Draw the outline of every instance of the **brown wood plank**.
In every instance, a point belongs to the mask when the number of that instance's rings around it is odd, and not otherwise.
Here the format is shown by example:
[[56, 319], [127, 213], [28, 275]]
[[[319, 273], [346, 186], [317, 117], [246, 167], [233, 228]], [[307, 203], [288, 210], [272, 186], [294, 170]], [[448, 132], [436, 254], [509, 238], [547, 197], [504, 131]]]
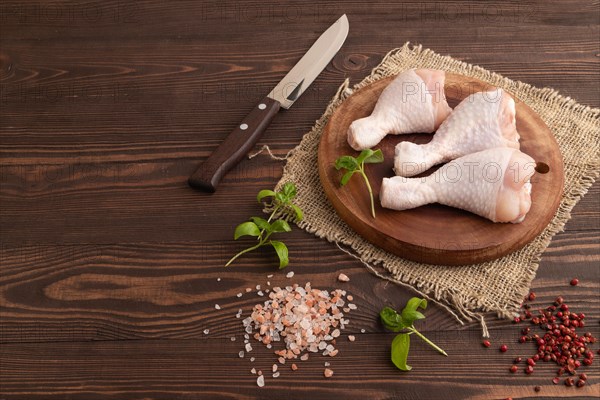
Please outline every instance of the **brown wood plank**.
[[[451, 353], [446, 360], [415, 340], [411, 352], [412, 373], [401, 374], [388, 362], [388, 347], [393, 335], [382, 333], [375, 314], [385, 303], [400, 307], [413, 293], [379, 279], [332, 245], [297, 229], [288, 236], [295, 281], [327, 287], [342, 285], [334, 279], [341, 269], [353, 278], [347, 285], [359, 304], [347, 332], [368, 331], [353, 344], [340, 342], [341, 352], [332, 362], [336, 375], [330, 381], [322, 378], [323, 358], [313, 358], [294, 374], [287, 370], [277, 379], [267, 378], [267, 388], [257, 389], [249, 360], [237, 357], [241, 340], [237, 308], [248, 309], [260, 299], [255, 295], [234, 296], [243, 289], [266, 281], [266, 274], [275, 273], [272, 283], [290, 281], [274, 268], [274, 257], [268, 250], [247, 256], [229, 270], [221, 266], [242, 244], [231, 240], [234, 225], [261, 211], [253, 196], [260, 189], [274, 186], [283, 165], [264, 156], [243, 162], [226, 177], [217, 195], [209, 196], [190, 190], [184, 182], [200, 161], [208, 156], [256, 102], [283, 76], [321, 32], [342, 13], [349, 14], [350, 36], [339, 54], [290, 111], [280, 113], [259, 144], [268, 144], [281, 156], [297, 144], [346, 77], [355, 83], [369, 73], [387, 51], [410, 41], [539, 87], [552, 87], [586, 105], [600, 108], [600, 4], [596, 1], [474, 3], [461, 0], [449, 2], [260, 2], [184, 1], [94, 2], [11, 0], [0, 3], [0, 399], [142, 399], [295, 398], [402, 399], [538, 397], [600, 398], [598, 362], [590, 370], [590, 386], [583, 390], [552, 385], [550, 367], [544, 364], [532, 377], [507, 374], [511, 358], [519, 352], [514, 325], [487, 316], [494, 344], [509, 343], [509, 354], [481, 348], [479, 324], [458, 325], [441, 307], [429, 307], [421, 329]], [[540, 302], [549, 302], [559, 293], [588, 316], [590, 330], [599, 336], [600, 300], [600, 186], [597, 182], [574, 210], [570, 220], [545, 253], [533, 286]], [[266, 371], [274, 360], [260, 347], [256, 364]], [[583, 282], [574, 288], [566, 284], [575, 275]], [[532, 391], [535, 384], [543, 385], [540, 394]]]
[[[269, 280], [272, 287], [311, 281], [314, 287], [327, 288], [343, 287], [353, 294], [359, 309], [351, 314], [354, 322], [348, 330], [355, 333], [361, 328], [376, 332], [380, 330], [377, 320], [378, 311], [389, 303], [399, 308], [411, 295], [409, 291], [381, 280], [368, 272], [359, 262], [351, 259], [333, 245], [315, 239], [297, 230], [287, 237], [292, 262], [288, 268], [296, 273], [293, 279], [286, 279], [284, 273], [277, 271], [275, 256], [268, 250], [249, 254], [227, 269], [222, 265], [244, 245], [231, 240], [220, 242], [102, 245], [33, 246], [2, 249], [2, 273], [0, 277], [0, 342], [103, 340], [153, 338], [202, 338], [204, 329], [210, 329], [211, 335], [221, 338], [235, 334], [240, 328], [240, 320], [234, 317], [240, 307], [246, 315], [253, 306], [264, 301], [256, 293], [255, 285], [259, 284], [265, 289]], [[600, 253], [596, 250], [600, 234], [596, 233], [564, 233], [559, 235], [545, 254], [535, 286], [539, 301], [549, 303], [560, 293], [575, 307], [594, 320], [600, 317], [600, 303], [598, 295]], [[424, 331], [477, 329], [477, 323], [462, 326], [440, 308], [433, 307], [434, 313], [423, 324]], [[348, 284], [340, 284], [336, 279], [341, 270], [352, 278]], [[501, 327], [507, 324], [489, 315], [489, 327]], [[567, 284], [575, 275], [582, 281], [576, 290]], [[214, 304], [219, 304], [223, 310], [215, 311]], [[252, 293], [246, 295], [245, 288], [253, 288]], [[243, 293], [242, 298], [236, 298], [237, 293]]]
[[[494, 348], [484, 349], [475, 338], [479, 332], [471, 330], [459, 333], [439, 331], [432, 339], [445, 349], [455, 349], [447, 359], [417, 340], [412, 341], [409, 359], [413, 370], [406, 374], [396, 370], [389, 360], [389, 347], [394, 335], [382, 333], [359, 334], [354, 343], [348, 342], [344, 334], [338, 345], [340, 352], [335, 358], [312, 355], [307, 362], [298, 362], [299, 370], [292, 372], [287, 364], [278, 366], [281, 376], [275, 379], [271, 377], [271, 367], [277, 357], [265, 348], [258, 347], [250, 353], [257, 359], [252, 363], [247, 357], [240, 359], [237, 352], [243, 347], [241, 334], [234, 343], [228, 338], [205, 338], [197, 340], [162, 340], [120, 341], [43, 344], [18, 344], [4, 345], [1, 357], [2, 390], [4, 399], [55, 399], [67, 397], [73, 399], [143, 399], [188, 399], [192, 398], [231, 399], [283, 398], [290, 399], [328, 399], [333, 396], [346, 399], [421, 399], [445, 398], [452, 389], [453, 398], [483, 399], [538, 395], [533, 386], [541, 386], [540, 396], [547, 398], [594, 398], [600, 390], [600, 369], [597, 364], [584, 369], [590, 382], [584, 389], [551, 384], [555, 368], [541, 362], [534, 375], [512, 374], [508, 371], [514, 357], [527, 355], [530, 350], [515, 344], [504, 355]], [[266, 373], [264, 389], [256, 386], [256, 377], [249, 372], [253, 367]], [[324, 361], [330, 362], [335, 374], [330, 380], [323, 377]], [[508, 338], [514, 335], [514, 328], [500, 330], [501, 336]], [[597, 335], [600, 329], [593, 327]]]

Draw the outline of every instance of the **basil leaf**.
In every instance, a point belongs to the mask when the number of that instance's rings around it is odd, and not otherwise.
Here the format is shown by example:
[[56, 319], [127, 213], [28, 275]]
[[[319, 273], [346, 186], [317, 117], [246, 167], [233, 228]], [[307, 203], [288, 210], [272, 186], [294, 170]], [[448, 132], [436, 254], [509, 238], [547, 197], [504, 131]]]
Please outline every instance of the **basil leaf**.
[[276, 252], [279, 258], [280, 262], [279, 269], [283, 269], [284, 268], [288, 265], [289, 261], [288, 256], [288, 250], [286, 246], [283, 242], [277, 241], [273, 241], [274, 240], [270, 241], [271, 246], [272, 245]]
[[407, 359], [409, 351], [410, 345], [410, 337], [408, 334], [402, 333], [395, 337], [392, 343], [391, 348], [391, 359], [395, 366], [399, 369], [403, 371], [409, 371], [413, 368], [407, 364]]
[[243, 236], [252, 236], [256, 237], [260, 236], [260, 231], [257, 225], [253, 222], [244, 222], [236, 227], [234, 234], [234, 240], [238, 240], [237, 239]]
[[338, 171], [339, 170], [343, 168], [348, 170], [351, 171], [357, 170], [359, 168], [359, 164], [355, 158], [351, 156], [342, 156], [335, 161], [335, 167]]
[[373, 155], [374, 151], [371, 149], [364, 149], [366, 150], [362, 150], [358, 157], [357, 156], [356, 160], [359, 165], [363, 163], [366, 159]]
[[288, 201], [292, 199], [296, 196], [297, 191], [295, 186], [292, 182], [289, 182], [285, 183], [281, 191], [283, 195]]
[[303, 218], [303, 213], [301, 209], [296, 205], [292, 204], [290, 205], [293, 210], [295, 214], [296, 218], [297, 221], [301, 221]]
[[291, 229], [288, 223], [284, 220], [275, 220], [270, 226], [271, 232], [287, 232], [291, 231]]
[[417, 297], [412, 297], [407, 303], [402, 312], [412, 310], [410, 311], [415, 311], [419, 308], [426, 309], [427, 307], [427, 303], [426, 299], [422, 299]]
[[269, 232], [271, 231], [271, 227], [270, 223], [266, 220], [262, 218], [258, 217], [251, 217], [252, 222], [254, 222], [259, 229], [262, 230]]
[[402, 319], [408, 326], [412, 325], [415, 320], [424, 319], [425, 317], [423, 314], [418, 311], [412, 310], [403, 310], [402, 315], [401, 314]]
[[342, 177], [340, 182], [341, 186], [345, 186], [348, 182], [352, 176], [356, 171], [354, 170], [349, 170], [351, 171], [347, 171]]
[[268, 197], [273, 197], [277, 194], [274, 191], [270, 190], [262, 190], [258, 193], [257, 197], [257, 201], [260, 203], [263, 198]]
[[396, 311], [389, 307], [386, 307], [381, 310], [380, 314], [380, 318], [383, 324], [386, 329], [394, 332], [398, 332], [410, 325], [406, 325], [401, 316]]
[[364, 163], [381, 163], [384, 161], [384, 157], [382, 152], [379, 149], [375, 151], [370, 155], [364, 159]]

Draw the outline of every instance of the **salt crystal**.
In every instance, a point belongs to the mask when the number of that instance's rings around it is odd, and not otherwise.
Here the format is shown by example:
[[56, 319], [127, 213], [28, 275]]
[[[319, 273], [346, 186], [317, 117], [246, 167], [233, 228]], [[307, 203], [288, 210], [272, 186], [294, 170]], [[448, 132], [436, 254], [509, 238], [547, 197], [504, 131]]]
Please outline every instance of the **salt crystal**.
[[280, 372], [276, 372], [272, 374], [273, 378], [278, 378], [280, 376]]
[[348, 308], [352, 310], [356, 310], [357, 308], [358, 307], [354, 304], [350, 303], [348, 304]]
[[217, 278], [217, 281], [220, 282], [221, 280], [221, 278]]
[[256, 369], [254, 368], [252, 368], [250, 372], [253, 374], [256, 374]]
[[340, 273], [338, 277], [338, 281], [343, 282], [347, 282], [351, 279], [348, 276], [342, 273]]
[[327, 378], [329, 378], [333, 376], [333, 371], [331, 369], [327, 368], [324, 371], [324, 376]]
[[331, 336], [334, 338], [336, 338], [340, 336], [340, 331], [339, 329], [335, 329], [332, 333]]
[[260, 387], [264, 387], [265, 383], [264, 381], [264, 377], [265, 376], [261, 375], [257, 378], [257, 385]]
[[275, 275], [272, 274], [270, 274], [266, 276], [268, 277], [266, 278], [271, 278]]
[[277, 364], [273, 364], [272, 367], [272, 372], [276, 372], [278, 368]]
[[244, 290], [248, 293], [252, 291], [252, 288], [247, 288]]
[[221, 308], [219, 304], [215, 304], [215, 306], [214, 306], [216, 310], [220, 310]]
[[[271, 282], [269, 281], [267, 281], [267, 285], [270, 286], [271, 284]], [[267, 290], [268, 290], [268, 289], [267, 288]]]
[[303, 361], [304, 361], [308, 360], [309, 356], [309, 355], [310, 354], [306, 353], [304, 354], [299, 358]]
[[237, 296], [239, 298], [241, 298], [243, 294], [241, 293], [237, 293], [236, 297]]
[[202, 332], [206, 335], [209, 334], [209, 329], [206, 329]]
[[353, 301], [353, 296], [349, 295], [346, 297], [348, 301]]
[[236, 339], [236, 338], [232, 336], [230, 339], [233, 343]]
[[360, 333], [364, 333], [367, 331], [364, 329], [359, 330], [362, 332]]
[[272, 347], [272, 345], [270, 344], [268, 344], [266, 345], [267, 349], [271, 349]]
[[255, 360], [255, 357], [251, 357], [250, 360], [252, 362], [256, 361]]
[[256, 285], [256, 290], [261, 290], [261, 285]]
[[259, 290], [258, 293], [257, 291], [258, 296], [264, 296], [264, 293], [263, 292]]
[[327, 367], [331, 366], [330, 365], [330, 363], [328, 362], [324, 362], [324, 366]]
[[280, 364], [285, 364], [286, 361], [285, 358], [281, 357], [279, 357], [278, 360]]
[[348, 339], [350, 342], [354, 342], [355, 341], [355, 337], [354, 335], [350, 335], [349, 334]]
[[292, 278], [294, 276], [294, 272], [292, 271], [291, 271], [286, 274], [286, 278]]
[[239, 354], [239, 358], [244, 358], [244, 351], [239, 351], [238, 356]]

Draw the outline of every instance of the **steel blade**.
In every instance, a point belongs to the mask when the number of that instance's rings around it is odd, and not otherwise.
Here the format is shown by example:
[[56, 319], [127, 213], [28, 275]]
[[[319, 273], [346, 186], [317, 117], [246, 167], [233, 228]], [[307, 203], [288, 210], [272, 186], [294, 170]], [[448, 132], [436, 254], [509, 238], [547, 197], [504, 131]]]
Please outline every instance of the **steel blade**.
[[293, 105], [293, 104], [328, 64], [342, 46], [348, 34], [349, 28], [348, 18], [344, 14], [320, 36], [317, 40], [299, 61], [268, 95], [271, 98], [278, 101], [282, 107], [287, 109]]

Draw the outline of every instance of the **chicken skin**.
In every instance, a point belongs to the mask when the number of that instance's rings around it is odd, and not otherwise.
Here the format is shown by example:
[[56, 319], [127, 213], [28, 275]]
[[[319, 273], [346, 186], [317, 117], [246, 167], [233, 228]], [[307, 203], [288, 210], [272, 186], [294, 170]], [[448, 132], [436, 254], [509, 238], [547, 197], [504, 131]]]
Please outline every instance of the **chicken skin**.
[[348, 142], [353, 149], [360, 150], [374, 147], [388, 134], [430, 133], [435, 131], [448, 116], [452, 110], [448, 105], [444, 94], [445, 72], [440, 70], [420, 69], [411, 69], [400, 74], [384, 89], [379, 98], [371, 115], [354, 121], [350, 126], [348, 132]]
[[394, 168], [396, 175], [408, 177], [416, 175], [429, 169], [434, 165], [446, 162], [468, 154], [496, 147], [502, 147], [519, 148], [519, 135], [516, 128], [516, 112], [514, 99], [502, 89], [495, 89], [485, 92], [475, 93], [464, 99], [441, 125], [429, 143], [420, 145], [405, 141], [398, 144], [395, 149]]
[[446, 164], [431, 175], [421, 178], [394, 177], [383, 179], [380, 195], [381, 205], [386, 208], [398, 210], [405, 210], [432, 203], [438, 203], [469, 211], [495, 222], [506, 222], [519, 223], [523, 221], [531, 206], [531, 187], [530, 178], [534, 174], [535, 162], [531, 157], [517, 149], [506, 147], [500, 147], [466, 155]]

